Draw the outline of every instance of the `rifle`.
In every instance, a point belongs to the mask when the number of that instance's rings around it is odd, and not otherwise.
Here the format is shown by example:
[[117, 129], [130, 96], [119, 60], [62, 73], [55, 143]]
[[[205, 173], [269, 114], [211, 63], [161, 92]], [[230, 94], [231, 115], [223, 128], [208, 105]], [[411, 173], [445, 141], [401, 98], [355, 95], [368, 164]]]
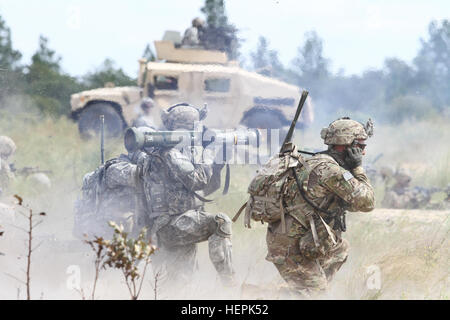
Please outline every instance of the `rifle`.
[[[308, 91], [304, 90], [302, 93], [296, 112], [284, 141], [280, 149], [278, 156], [281, 157], [285, 154], [292, 152], [294, 150], [294, 146], [291, 140], [292, 140], [293, 135], [295, 127], [301, 112], [304, 104], [308, 95]], [[235, 222], [239, 217], [242, 212], [247, 206], [248, 202], [245, 202], [241, 207], [231, 221]], [[301, 193], [303, 189], [302, 188], [299, 181], [295, 171], [295, 167], [292, 167], [293, 173], [297, 183], [298, 189], [299, 187]]]
[[25, 167], [18, 169], [16, 168], [14, 164], [10, 164], [10, 170], [17, 175], [21, 175], [27, 177], [32, 174], [39, 173], [52, 174], [52, 171], [50, 170], [40, 170], [39, 167]]
[[424, 196], [426, 198], [431, 198], [431, 196], [435, 193], [443, 192], [444, 190], [441, 188], [436, 187], [432, 187], [428, 188], [419, 186], [416, 186], [411, 189], [418, 195], [420, 194]]
[[[294, 150], [294, 145], [291, 141], [296, 123], [302, 110], [303, 106], [309, 92], [304, 90], [298, 105], [296, 113], [280, 150], [280, 155], [283, 155], [284, 153], [288, 153]], [[330, 216], [337, 214], [326, 210], [320, 207], [315, 204], [307, 197], [296, 172], [295, 167], [291, 167], [292, 173], [295, 179], [297, 187], [301, 196], [304, 200], [307, 203], [313, 208], [318, 211]], [[317, 232], [315, 227], [315, 223], [312, 216], [308, 216], [308, 217], [315, 245], [317, 248], [319, 245], [319, 241]], [[346, 231], [345, 218], [345, 211], [341, 211], [337, 213], [339, 218], [338, 222], [342, 231]]]
[[280, 154], [291, 151], [293, 150], [293, 146], [292, 142], [291, 142], [295, 127], [303, 107], [305, 102], [308, 95], [308, 91], [304, 90], [302, 93], [295, 115], [288, 132], [286, 136], [282, 146], [280, 150]]

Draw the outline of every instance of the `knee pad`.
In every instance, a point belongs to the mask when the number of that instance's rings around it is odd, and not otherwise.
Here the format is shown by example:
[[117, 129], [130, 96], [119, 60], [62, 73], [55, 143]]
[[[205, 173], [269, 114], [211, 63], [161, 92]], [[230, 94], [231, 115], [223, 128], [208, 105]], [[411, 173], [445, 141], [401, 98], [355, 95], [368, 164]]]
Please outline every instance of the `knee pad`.
[[222, 237], [227, 237], [227, 238], [231, 237], [232, 233], [232, 222], [231, 220], [226, 214], [222, 213], [218, 213], [214, 218], [215, 221], [217, 226], [216, 230], [216, 234], [217, 234]]

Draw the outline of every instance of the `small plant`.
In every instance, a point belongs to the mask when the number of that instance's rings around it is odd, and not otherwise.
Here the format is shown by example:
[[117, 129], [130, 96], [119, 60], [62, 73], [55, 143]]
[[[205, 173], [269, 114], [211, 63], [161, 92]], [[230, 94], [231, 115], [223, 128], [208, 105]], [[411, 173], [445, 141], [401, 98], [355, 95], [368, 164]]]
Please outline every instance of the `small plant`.
[[[85, 243], [87, 243], [95, 253], [95, 259], [94, 263], [95, 269], [95, 273], [92, 292], [91, 295], [91, 299], [94, 300], [95, 296], [96, 287], [101, 269], [101, 268], [105, 268], [104, 264], [107, 253], [106, 254], [106, 249], [108, 245], [107, 241], [106, 241], [101, 237], [95, 237], [94, 240], [85, 240]], [[81, 289], [80, 292], [82, 299], [85, 300], [85, 295], [83, 289]]]
[[151, 283], [152, 288], [154, 293], [154, 300], [158, 300], [158, 296], [159, 290], [158, 283], [160, 280], [162, 275], [162, 271], [161, 270], [157, 272], [154, 275], [153, 283]]
[[41, 212], [37, 214], [33, 213], [33, 211], [28, 205], [24, 205], [22, 197], [15, 195], [14, 196], [18, 201], [19, 210], [17, 212], [21, 215], [27, 220], [28, 224], [28, 228], [27, 229], [16, 227], [23, 231], [27, 234], [27, 264], [25, 273], [26, 275], [26, 281], [23, 281], [17, 278], [16, 279], [22, 283], [26, 285], [27, 300], [31, 300], [30, 290], [31, 292], [31, 270], [32, 254], [42, 243], [41, 241], [37, 246], [33, 247], [33, 230], [44, 221], [42, 220], [35, 222], [33, 218], [46, 216], [46, 212]]
[[[94, 299], [95, 290], [100, 270], [108, 267], [120, 270], [123, 275], [132, 300], [137, 300], [141, 291], [143, 282], [147, 268], [150, 262], [150, 256], [155, 252], [156, 248], [148, 241], [146, 241], [146, 228], [143, 228], [136, 239], [129, 238], [122, 225], [118, 225], [114, 222], [109, 222], [109, 224], [114, 230], [114, 234], [112, 240], [106, 240], [101, 237], [97, 237], [93, 240], [86, 240], [85, 242], [90, 245], [96, 255], [95, 264], [95, 276], [92, 294], [92, 299]], [[142, 261], [144, 265], [139, 267]]]

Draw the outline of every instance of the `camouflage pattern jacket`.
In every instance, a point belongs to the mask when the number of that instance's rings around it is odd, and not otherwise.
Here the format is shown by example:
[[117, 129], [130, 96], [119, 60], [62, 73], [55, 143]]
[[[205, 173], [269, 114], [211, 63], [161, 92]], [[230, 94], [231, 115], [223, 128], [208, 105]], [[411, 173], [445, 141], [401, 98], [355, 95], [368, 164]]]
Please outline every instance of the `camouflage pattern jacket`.
[[143, 190], [145, 197], [149, 218], [155, 218], [162, 214], [174, 215], [183, 213], [189, 210], [201, 208], [202, 203], [199, 199], [198, 191], [206, 188], [210, 182], [212, 174], [212, 158], [203, 147], [194, 147], [192, 151], [182, 152], [175, 148], [157, 148], [145, 159], [142, 169]]
[[3, 193], [6, 190], [10, 182], [14, 177], [14, 175], [11, 171], [10, 167], [6, 160], [0, 158], [0, 196], [3, 189]]
[[382, 202], [382, 206], [386, 208], [401, 209], [413, 209], [426, 208], [429, 203], [431, 199], [432, 194], [432, 190], [424, 189], [426, 188], [414, 187], [410, 188], [410, 187], [393, 186], [392, 188], [388, 188], [385, 192], [385, 195]]
[[[362, 167], [358, 167], [350, 171], [343, 168], [330, 156], [326, 154], [318, 154], [305, 160], [307, 167], [311, 170], [308, 177], [305, 177], [305, 166], [300, 166], [296, 168], [297, 175], [303, 183], [304, 194], [308, 200], [318, 207], [332, 213], [336, 213], [335, 215], [319, 212], [304, 200], [293, 177], [289, 178], [286, 186], [285, 193], [286, 231], [288, 236], [298, 238], [302, 237], [311, 227], [310, 216], [314, 220], [319, 238], [331, 236], [333, 242], [340, 240], [341, 226], [340, 216], [345, 210], [353, 212], [360, 211], [367, 212], [374, 209], [374, 192]], [[280, 233], [282, 226], [278, 224], [269, 225], [269, 231]]]
[[148, 115], [141, 113], [133, 122], [132, 126], [137, 127], [147, 127], [151, 128], [156, 129], [157, 127], [150, 115]]

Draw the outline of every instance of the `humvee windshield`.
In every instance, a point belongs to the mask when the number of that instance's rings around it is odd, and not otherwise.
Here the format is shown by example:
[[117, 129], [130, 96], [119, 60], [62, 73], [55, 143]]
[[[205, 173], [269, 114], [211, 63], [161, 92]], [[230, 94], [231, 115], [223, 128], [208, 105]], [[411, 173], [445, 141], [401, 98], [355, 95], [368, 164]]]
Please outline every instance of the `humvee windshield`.
[[210, 92], [229, 92], [230, 90], [230, 79], [222, 78], [211, 78], [205, 80], [204, 85], [205, 91]]
[[155, 89], [164, 90], [177, 90], [178, 88], [178, 78], [169, 76], [157, 75], [155, 76], [154, 77], [154, 83]]

